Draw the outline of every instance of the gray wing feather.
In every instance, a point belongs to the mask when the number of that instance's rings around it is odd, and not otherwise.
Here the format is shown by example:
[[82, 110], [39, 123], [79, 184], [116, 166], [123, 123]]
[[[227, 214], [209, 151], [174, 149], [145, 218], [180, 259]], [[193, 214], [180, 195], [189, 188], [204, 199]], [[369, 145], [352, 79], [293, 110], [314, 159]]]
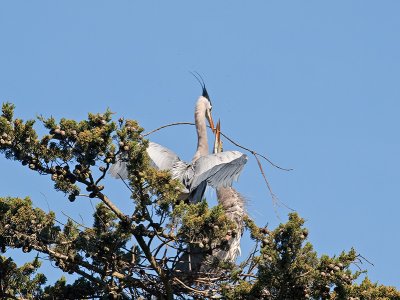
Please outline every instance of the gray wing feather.
[[150, 157], [152, 166], [160, 170], [171, 170], [175, 163], [176, 163], [181, 160], [180, 159], [174, 152], [169, 149], [158, 144], [153, 142], [149, 142], [149, 145], [147, 149], [147, 153]]
[[117, 179], [126, 179], [128, 178], [127, 163], [123, 161], [119, 156], [116, 157], [116, 162], [110, 167], [109, 172], [111, 175], [113, 177]]
[[219, 153], [207, 155], [199, 158], [193, 165], [194, 174], [190, 183], [190, 190], [195, 189], [201, 182], [206, 181], [211, 186], [215, 188], [231, 186], [232, 182], [237, 179], [243, 169], [244, 166], [247, 161], [247, 156], [244, 154], [237, 151], [227, 151]]
[[[146, 150], [150, 158], [150, 162], [152, 166], [160, 170], [171, 170], [174, 164], [180, 161], [179, 157], [172, 151], [165, 147], [153, 142], [149, 142], [149, 146]], [[109, 172], [111, 176], [118, 179], [122, 178], [123, 179], [128, 179], [127, 162], [122, 159], [119, 154], [116, 158], [116, 162], [111, 166]]]

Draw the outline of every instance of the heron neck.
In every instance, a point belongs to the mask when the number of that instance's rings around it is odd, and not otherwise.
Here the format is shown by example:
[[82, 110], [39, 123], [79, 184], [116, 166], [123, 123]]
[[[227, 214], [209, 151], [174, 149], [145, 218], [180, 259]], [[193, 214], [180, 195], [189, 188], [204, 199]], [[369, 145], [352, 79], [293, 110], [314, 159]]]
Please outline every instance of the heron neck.
[[195, 115], [195, 122], [197, 133], [198, 140], [197, 145], [197, 150], [192, 160], [193, 162], [195, 161], [202, 156], [206, 155], [209, 153], [207, 136], [207, 129], [205, 117], [206, 112], [206, 108], [205, 104], [202, 100], [201, 97], [196, 104]]

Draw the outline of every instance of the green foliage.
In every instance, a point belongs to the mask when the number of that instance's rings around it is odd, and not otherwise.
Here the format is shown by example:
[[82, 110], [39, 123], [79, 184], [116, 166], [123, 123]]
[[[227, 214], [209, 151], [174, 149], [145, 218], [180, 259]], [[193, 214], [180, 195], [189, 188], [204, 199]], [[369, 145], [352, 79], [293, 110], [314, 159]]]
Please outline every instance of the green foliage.
[[19, 267], [13, 262], [12, 258], [7, 258], [3, 256], [0, 256], [0, 295], [1, 299], [13, 298], [14, 297], [32, 299], [41, 295], [42, 287], [46, 282], [45, 274], [37, 273], [37, 271], [41, 264], [38, 258], [35, 258], [32, 262], [26, 263], [23, 266]]
[[196, 244], [202, 248], [209, 249], [216, 248], [215, 241], [222, 241], [226, 238], [227, 232], [232, 230], [235, 228], [233, 222], [227, 218], [221, 206], [219, 205], [209, 209], [206, 201], [205, 200], [196, 204], [189, 204], [182, 202], [175, 206], [172, 216], [175, 219], [173, 224], [180, 227], [177, 233], [180, 241], [192, 244]]
[[[53, 181], [55, 189], [67, 195], [70, 202], [86, 196], [97, 202], [91, 227], [84, 226], [69, 218], [64, 225], [56, 219], [56, 214], [32, 207], [32, 200], [8, 197], [0, 198], [0, 250], [4, 253], [9, 248], [17, 248], [27, 252], [34, 250], [50, 259], [55, 266], [79, 278], [70, 284], [63, 277], [53, 284], [45, 287], [46, 277], [38, 272], [40, 264], [39, 258], [18, 268], [11, 258], [0, 257], [0, 297], [31, 299], [80, 299], [85, 298], [122, 299], [148, 299], [155, 295], [159, 299], [207, 299], [211, 298], [244, 299], [400, 299], [400, 293], [394, 288], [371, 283], [367, 277], [360, 285], [354, 282], [363, 272], [353, 272], [351, 267], [360, 262], [361, 257], [352, 249], [337, 256], [318, 256], [307, 239], [308, 232], [304, 225], [304, 220], [294, 213], [289, 215], [289, 221], [272, 230], [258, 227], [248, 216], [242, 220], [255, 244], [254, 251], [239, 265], [221, 261], [211, 268], [204, 268], [184, 273], [175, 271], [176, 263], [188, 249], [200, 249], [212, 257], [213, 250], [225, 247], [235, 226], [226, 216], [222, 206], [209, 208], [206, 201], [192, 205], [178, 200], [181, 183], [171, 179], [171, 173], [150, 168], [146, 149], [148, 145], [142, 134], [143, 130], [136, 121], [120, 119], [113, 123], [110, 109], [102, 114], [89, 114], [87, 120], [80, 121], [39, 117], [40, 121], [49, 132], [39, 139], [34, 127], [35, 121], [14, 119], [14, 104], [4, 103], [0, 120], [0, 151], [8, 159], [16, 160], [34, 172], [48, 176]], [[108, 196], [106, 187], [102, 184], [109, 167], [118, 160], [126, 162], [129, 174], [126, 186], [121, 183], [121, 187], [129, 189], [133, 212], [122, 212]]]
[[[400, 294], [395, 288], [382, 286], [370, 283], [366, 278], [360, 286], [354, 282], [363, 272], [353, 272], [350, 267], [361, 260], [353, 248], [348, 252], [343, 252], [338, 256], [330, 257], [323, 254], [320, 259], [310, 243], [306, 241], [309, 231], [303, 227], [305, 221], [295, 213], [290, 213], [288, 222], [280, 225], [273, 231], [262, 229], [256, 230], [256, 235], [261, 243], [260, 255], [252, 260], [259, 263], [258, 268], [257, 279], [251, 284], [247, 281], [240, 280], [235, 287], [224, 288], [224, 296], [228, 299], [352, 299], [399, 299]], [[250, 231], [255, 232], [254, 224], [250, 221], [249, 225]]]
[[6, 197], [8, 198], [0, 198], [0, 246], [3, 252], [5, 252], [5, 246], [11, 246], [17, 248], [21, 248], [25, 252], [30, 252], [35, 247], [35, 243], [37, 239], [45, 241], [53, 241], [58, 235], [61, 229], [57, 226], [54, 226], [55, 217], [54, 213], [51, 212], [47, 214], [37, 208], [33, 209], [31, 200], [28, 198], [23, 199]]
[[[373, 300], [371, 299], [378, 300], [400, 300], [400, 292], [396, 288], [389, 286], [380, 285], [377, 283], [373, 283], [366, 277], [361, 284], [354, 284], [348, 287], [348, 299], [353, 300]], [[332, 299], [341, 299], [339, 295], [334, 294]]]
[[63, 276], [57, 281], [56, 281], [54, 285], [45, 287], [44, 291], [41, 294], [41, 299], [49, 300], [58, 299], [83, 299], [93, 297], [93, 295], [96, 295], [96, 287], [93, 283], [83, 278], [78, 279], [72, 284], [67, 284], [66, 278]]

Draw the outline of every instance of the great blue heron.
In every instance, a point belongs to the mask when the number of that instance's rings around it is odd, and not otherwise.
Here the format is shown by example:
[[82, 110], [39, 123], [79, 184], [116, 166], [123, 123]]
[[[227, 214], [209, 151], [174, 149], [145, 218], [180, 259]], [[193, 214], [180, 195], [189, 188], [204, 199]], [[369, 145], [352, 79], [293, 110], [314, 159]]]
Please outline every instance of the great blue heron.
[[[213, 255], [220, 260], [234, 262], [240, 253], [240, 245], [241, 237], [243, 233], [243, 220], [245, 213], [245, 200], [234, 188], [230, 187], [218, 187], [217, 190], [217, 195], [218, 203], [222, 206], [225, 211], [226, 216], [235, 223], [236, 230], [228, 235], [227, 236], [227, 241], [228, 245], [223, 249], [218, 249]], [[222, 146], [222, 142], [220, 138], [220, 122], [218, 122], [216, 127], [214, 149], [213, 153], [219, 153], [223, 151]]]
[[[196, 102], [195, 111], [195, 122], [198, 140], [197, 145], [197, 149], [191, 163], [187, 163], [183, 161], [172, 151], [154, 142], [150, 142], [147, 151], [153, 166], [160, 170], [167, 170], [171, 171], [172, 177], [181, 181], [184, 187], [181, 191], [180, 199], [189, 199], [190, 202], [199, 202], [202, 198], [207, 184], [215, 188], [226, 187], [231, 185], [233, 181], [237, 179], [247, 161], [247, 156], [237, 151], [228, 151], [220, 153], [209, 154], [208, 147], [206, 118], [212, 130], [215, 130], [211, 113], [212, 107], [210, 99], [204, 83], [196, 77], [202, 86], [202, 94]], [[110, 172], [113, 177], [125, 179], [128, 178], [128, 174], [125, 161], [120, 156], [116, 163], [110, 167]]]

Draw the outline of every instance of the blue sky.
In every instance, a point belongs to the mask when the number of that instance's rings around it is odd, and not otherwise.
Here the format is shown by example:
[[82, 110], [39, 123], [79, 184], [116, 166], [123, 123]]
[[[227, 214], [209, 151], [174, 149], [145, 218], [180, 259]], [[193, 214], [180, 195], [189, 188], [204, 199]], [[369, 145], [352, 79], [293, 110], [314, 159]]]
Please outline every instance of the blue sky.
[[[310, 240], [320, 254], [338, 254], [353, 247], [375, 265], [362, 264], [371, 280], [400, 288], [400, 263], [397, 253], [400, 247], [399, 224], [400, 201], [398, 194], [400, 162], [399, 122], [400, 74], [400, 3], [396, 1], [259, 1], [246, 2], [238, 1], [165, 2], [109, 1], [41, 1], [29, 2], [3, 1], [0, 5], [0, 100], [17, 104], [17, 115], [25, 119], [39, 115], [84, 119], [88, 112], [102, 112], [108, 107], [119, 116], [136, 119], [148, 130], [170, 122], [192, 121], [194, 104], [201, 90], [189, 71], [195, 70], [203, 75], [213, 102], [214, 119], [221, 119], [223, 131], [242, 144], [263, 154], [282, 166], [295, 168], [291, 173], [276, 170], [265, 164], [265, 170], [276, 195], [307, 220]], [[32, 173], [13, 162], [0, 159], [1, 196], [31, 196], [36, 206], [60, 212], [60, 219], [65, 219], [64, 214], [77, 217], [93, 210], [85, 198], [72, 204], [62, 195], [52, 191], [49, 179]], [[260, 226], [269, 223], [273, 228], [280, 222], [254, 159], [250, 159], [236, 187], [248, 200], [248, 212]], [[195, 150], [196, 140], [194, 128], [188, 125], [162, 130], [150, 138], [176, 151], [182, 158], [190, 160]], [[110, 180], [108, 192], [122, 208], [131, 209], [127, 192], [119, 182]], [[277, 208], [282, 221], [286, 220], [287, 208]], [[55, 277], [61, 275], [47, 264], [44, 269]], [[225, 150], [237, 149], [226, 141]], [[19, 252], [12, 252], [15, 259], [20, 259]], [[244, 241], [244, 254], [249, 245]]]

